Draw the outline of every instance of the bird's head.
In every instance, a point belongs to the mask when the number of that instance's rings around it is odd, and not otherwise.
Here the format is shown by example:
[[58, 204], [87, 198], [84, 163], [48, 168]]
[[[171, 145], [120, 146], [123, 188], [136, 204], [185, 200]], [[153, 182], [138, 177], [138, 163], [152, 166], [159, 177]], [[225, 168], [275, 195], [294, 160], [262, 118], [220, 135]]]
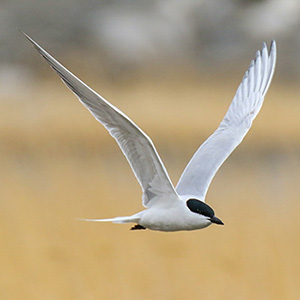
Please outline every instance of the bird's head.
[[203, 202], [199, 200], [195, 199], [188, 199], [186, 203], [188, 208], [194, 213], [197, 213], [205, 217], [212, 223], [214, 223], [220, 225], [224, 225], [224, 224], [220, 219], [216, 217], [214, 211], [210, 206]]

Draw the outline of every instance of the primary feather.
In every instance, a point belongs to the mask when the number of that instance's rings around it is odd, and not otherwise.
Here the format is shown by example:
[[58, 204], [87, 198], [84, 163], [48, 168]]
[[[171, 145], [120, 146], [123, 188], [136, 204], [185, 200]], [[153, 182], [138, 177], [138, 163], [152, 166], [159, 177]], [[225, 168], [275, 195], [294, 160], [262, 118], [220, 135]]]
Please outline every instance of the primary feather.
[[204, 201], [209, 186], [212, 180], [219, 168], [236, 147], [240, 144], [249, 130], [263, 103], [264, 98], [272, 79], [275, 67], [276, 57], [276, 43], [272, 40], [269, 56], [266, 44], [263, 44], [261, 52], [258, 51], [255, 59], [251, 63], [248, 70], [245, 74], [232, 102], [224, 118], [217, 129], [198, 149], [186, 167], [179, 180], [176, 190], [179, 195], [190, 195]]
[[37, 50], [57, 73], [65, 84], [73, 91], [80, 101], [92, 114], [109, 132], [115, 139], [128, 161], [135, 175], [143, 190], [143, 204], [147, 207], [151, 199], [158, 197], [165, 199], [177, 198], [177, 194], [166, 170], [150, 138], [131, 120], [123, 113], [94, 91], [69, 71], [26, 34], [23, 33], [26, 37], [34, 46]]

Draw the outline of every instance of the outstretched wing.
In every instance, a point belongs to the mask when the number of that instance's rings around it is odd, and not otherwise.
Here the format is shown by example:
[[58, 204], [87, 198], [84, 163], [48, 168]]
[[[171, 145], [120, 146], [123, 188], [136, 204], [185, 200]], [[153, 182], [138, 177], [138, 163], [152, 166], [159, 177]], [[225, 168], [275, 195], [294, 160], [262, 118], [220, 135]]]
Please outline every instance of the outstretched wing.
[[94, 91], [70, 72], [27, 35], [24, 33], [27, 39], [33, 44], [37, 51], [41, 54], [60, 77], [65, 84], [73, 91], [80, 101], [91, 113], [109, 132], [115, 139], [126, 157], [133, 171], [143, 190], [143, 201], [144, 207], [148, 205], [150, 200], [157, 195], [164, 199], [178, 199], [177, 194], [172, 184], [165, 168], [150, 138], [123, 113]]
[[254, 120], [261, 108], [263, 101], [272, 79], [274, 71], [276, 59], [276, 42], [272, 41], [269, 55], [265, 42], [263, 45], [262, 50], [257, 52], [255, 60], [252, 61], [248, 69], [224, 118], [217, 129], [198, 149], [186, 167], [179, 180], [176, 190], [179, 195], [188, 195], [200, 199], [204, 201], [208, 188], [215, 174], [219, 168], [236, 147], [240, 144], [250, 128]]

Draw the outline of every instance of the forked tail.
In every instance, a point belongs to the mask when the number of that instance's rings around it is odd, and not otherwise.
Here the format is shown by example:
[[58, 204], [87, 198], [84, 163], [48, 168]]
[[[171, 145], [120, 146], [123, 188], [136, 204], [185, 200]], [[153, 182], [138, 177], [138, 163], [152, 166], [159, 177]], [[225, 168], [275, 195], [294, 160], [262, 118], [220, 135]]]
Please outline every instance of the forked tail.
[[118, 217], [106, 219], [78, 219], [83, 221], [100, 222], [105, 222], [122, 223], [138, 223], [140, 219], [141, 218], [137, 215], [134, 215], [132, 216]]

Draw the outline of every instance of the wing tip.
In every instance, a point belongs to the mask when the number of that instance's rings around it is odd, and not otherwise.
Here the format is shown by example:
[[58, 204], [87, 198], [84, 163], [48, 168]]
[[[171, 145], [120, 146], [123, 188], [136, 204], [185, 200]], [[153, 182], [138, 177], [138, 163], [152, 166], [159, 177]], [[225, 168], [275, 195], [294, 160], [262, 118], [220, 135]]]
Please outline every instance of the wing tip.
[[25, 36], [25, 38], [35, 46], [36, 46], [37, 43], [27, 34], [22, 30], [18, 28], [17, 28], [19, 32]]
[[261, 53], [263, 54], [265, 52], [267, 53], [269, 57], [274, 56], [274, 57], [276, 56], [277, 48], [277, 44], [275, 39], [272, 39], [270, 43], [269, 51], [268, 52], [268, 47], [266, 43], [264, 41], [263, 43]]
[[274, 39], [272, 40], [271, 40], [269, 49], [268, 51], [268, 46], [266, 42], [263, 42], [262, 45], [261, 51], [257, 51], [260, 52], [262, 56], [265, 53], [271, 55], [271, 53], [276, 52], [276, 40]]
[[276, 41], [274, 38], [271, 42], [270, 49], [270, 51], [276, 51], [277, 46]]

